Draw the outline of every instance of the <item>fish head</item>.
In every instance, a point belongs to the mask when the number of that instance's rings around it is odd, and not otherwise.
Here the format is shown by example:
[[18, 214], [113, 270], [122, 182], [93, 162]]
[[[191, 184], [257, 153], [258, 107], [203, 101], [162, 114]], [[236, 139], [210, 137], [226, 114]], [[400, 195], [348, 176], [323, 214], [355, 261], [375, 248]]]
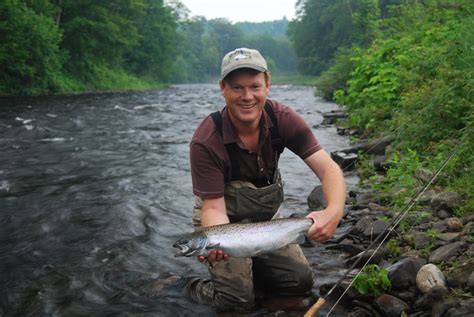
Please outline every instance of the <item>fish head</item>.
[[195, 255], [202, 255], [206, 249], [208, 245], [208, 238], [203, 234], [190, 234], [182, 237], [173, 244], [174, 249], [175, 248], [179, 250], [175, 254], [176, 257], [181, 256], [185, 256], [187, 257]]

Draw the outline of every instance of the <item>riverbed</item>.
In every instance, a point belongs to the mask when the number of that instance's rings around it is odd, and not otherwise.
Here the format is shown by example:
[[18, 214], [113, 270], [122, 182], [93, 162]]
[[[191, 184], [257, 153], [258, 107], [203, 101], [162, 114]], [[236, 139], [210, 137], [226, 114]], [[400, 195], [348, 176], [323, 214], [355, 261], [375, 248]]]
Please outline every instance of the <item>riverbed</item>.
[[[189, 163], [189, 142], [196, 127], [205, 116], [224, 105], [217, 84], [176, 85], [157, 91], [0, 99], [0, 316], [213, 316], [212, 308], [192, 303], [177, 291], [169, 290], [154, 298], [141, 291], [144, 285], [169, 272], [181, 275], [207, 273], [204, 265], [191, 258], [175, 258], [171, 245], [180, 234], [192, 231], [191, 218], [193, 199]], [[311, 87], [289, 86], [272, 86], [270, 96], [292, 107], [304, 117], [325, 149], [329, 152], [349, 146], [349, 138], [338, 135], [334, 126], [321, 125], [323, 112], [337, 109], [337, 105], [316, 98]], [[279, 160], [285, 187], [285, 201], [282, 208], [285, 215], [307, 211], [307, 196], [319, 182], [304, 163], [288, 149]], [[315, 287], [324, 283], [334, 281], [343, 273], [339, 267], [342, 263], [338, 256], [324, 251], [323, 247], [317, 245], [305, 250], [312, 262], [318, 277]], [[356, 179], [347, 178], [349, 185], [354, 184]]]

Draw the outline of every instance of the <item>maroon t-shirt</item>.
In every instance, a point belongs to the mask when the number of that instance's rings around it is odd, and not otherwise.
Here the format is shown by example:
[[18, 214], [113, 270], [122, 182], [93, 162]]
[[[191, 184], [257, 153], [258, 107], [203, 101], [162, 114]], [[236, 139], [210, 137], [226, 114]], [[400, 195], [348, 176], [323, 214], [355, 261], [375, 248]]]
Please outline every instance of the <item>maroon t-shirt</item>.
[[[260, 131], [257, 151], [248, 151], [240, 140], [232, 124], [226, 106], [221, 111], [223, 124], [221, 137], [211, 116], [207, 116], [200, 124], [194, 134], [190, 146], [190, 158], [193, 187], [193, 193], [197, 196], [210, 199], [224, 197], [224, 184], [231, 181], [231, 164], [224, 144], [237, 142], [240, 167], [240, 180], [252, 182], [258, 187], [268, 184], [272, 179], [276, 164], [276, 154], [271, 147], [271, 141], [270, 128], [274, 125], [265, 110], [263, 113], [260, 124]], [[278, 124], [278, 131], [284, 147], [289, 149], [303, 159], [308, 157], [322, 148], [303, 118], [291, 108], [273, 100], [267, 99], [274, 111]]]

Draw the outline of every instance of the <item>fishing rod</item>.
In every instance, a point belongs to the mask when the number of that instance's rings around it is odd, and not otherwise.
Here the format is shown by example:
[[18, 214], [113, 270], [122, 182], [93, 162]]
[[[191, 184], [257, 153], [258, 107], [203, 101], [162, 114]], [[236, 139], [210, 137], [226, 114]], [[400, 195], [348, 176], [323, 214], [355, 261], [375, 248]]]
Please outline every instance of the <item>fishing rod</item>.
[[[385, 230], [378, 235], [352, 265], [347, 269], [345, 273], [331, 289], [324, 296], [319, 298], [308, 310], [303, 317], [313, 317], [327, 300], [333, 291], [337, 288], [364, 257], [378, 242], [378, 245], [355, 276], [351, 279], [349, 284], [325, 316], [330, 314], [353, 284], [354, 280], [358, 277], [363, 270], [370, 262], [373, 257], [387, 239], [392, 233], [400, 222], [434, 181], [456, 153], [456, 149], [450, 153], [450, 154], [422, 188], [419, 192], [414, 195], [410, 201], [405, 207], [402, 212], [398, 213], [390, 222]], [[378, 241], [383, 237], [382, 241], [379, 244]]]

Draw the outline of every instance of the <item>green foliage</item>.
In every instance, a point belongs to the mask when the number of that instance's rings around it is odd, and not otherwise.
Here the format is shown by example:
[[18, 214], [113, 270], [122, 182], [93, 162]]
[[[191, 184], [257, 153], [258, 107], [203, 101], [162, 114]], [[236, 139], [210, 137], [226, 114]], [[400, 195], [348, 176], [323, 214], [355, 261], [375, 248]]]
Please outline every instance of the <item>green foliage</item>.
[[29, 95], [57, 91], [61, 84], [61, 68], [66, 55], [58, 48], [61, 40], [61, 33], [54, 24], [53, 20], [43, 15], [38, 15], [21, 1], [17, 0], [5, 0], [0, 3], [0, 69], [0, 94], [16, 94]]
[[385, 250], [390, 256], [395, 257], [399, 256], [401, 253], [401, 248], [399, 243], [397, 239], [391, 238], [386, 244], [384, 248], [385, 248]]
[[317, 80], [315, 84], [318, 89], [318, 94], [326, 100], [333, 100], [334, 92], [338, 90], [344, 92], [346, 91], [347, 87], [346, 83], [349, 78], [352, 71], [353, 71], [354, 65], [352, 58], [356, 51], [356, 48], [350, 49], [343, 49], [339, 49], [335, 57], [335, 63], [327, 70], [321, 73]]
[[391, 283], [388, 277], [388, 271], [385, 269], [380, 269], [377, 265], [373, 264], [365, 267], [363, 271], [354, 279], [353, 284], [356, 289], [362, 294], [368, 294], [376, 296], [383, 294], [389, 291], [391, 287]]
[[298, 62], [300, 71], [304, 74], [311, 75], [317, 75], [330, 66], [333, 58], [338, 49], [346, 47], [347, 48], [355, 44], [364, 46], [370, 44], [373, 36], [373, 25], [378, 12], [377, 0], [357, 0], [353, 1], [339, 0], [307, 0], [305, 1], [299, 1], [297, 5], [297, 18], [290, 22], [288, 33], [298, 56]]
[[[437, 180], [437, 184], [462, 195], [465, 203], [457, 212], [461, 214], [474, 211], [474, 171], [473, 167], [474, 155], [474, 49], [474, 3], [464, 0], [450, 1], [432, 0], [420, 2], [410, 2], [394, 6], [385, 20], [380, 21], [377, 36], [368, 49], [356, 50], [352, 56], [353, 68], [346, 86], [334, 92], [334, 99], [345, 106], [349, 113], [349, 124], [359, 128], [368, 136], [382, 134], [394, 136], [395, 140], [392, 145], [397, 151], [385, 180], [376, 186], [384, 193], [391, 193], [393, 205], [402, 207], [420, 185], [411, 175], [420, 167], [435, 171], [455, 148], [456, 155]], [[338, 60], [335, 67], [343, 67], [344, 63]]]

